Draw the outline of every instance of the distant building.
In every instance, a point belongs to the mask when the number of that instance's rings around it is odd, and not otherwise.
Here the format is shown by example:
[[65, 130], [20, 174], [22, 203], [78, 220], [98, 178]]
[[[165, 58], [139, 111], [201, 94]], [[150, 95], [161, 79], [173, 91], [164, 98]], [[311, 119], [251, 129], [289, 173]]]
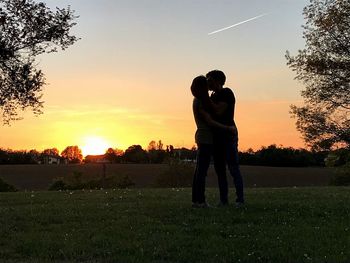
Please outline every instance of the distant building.
[[109, 162], [105, 157], [105, 155], [87, 155], [84, 160], [85, 163], [109, 163]]
[[68, 164], [68, 160], [65, 158], [59, 156], [53, 155], [45, 155], [42, 157], [43, 163], [44, 164], [56, 165], [63, 164]]
[[191, 162], [189, 161], [195, 162], [196, 160], [196, 149], [188, 149], [183, 147], [181, 148], [173, 149], [172, 153], [173, 157], [178, 158], [176, 159], [182, 160], [186, 162]]
[[61, 161], [59, 156], [49, 155], [44, 155], [43, 158], [43, 164], [60, 164], [60, 160]]

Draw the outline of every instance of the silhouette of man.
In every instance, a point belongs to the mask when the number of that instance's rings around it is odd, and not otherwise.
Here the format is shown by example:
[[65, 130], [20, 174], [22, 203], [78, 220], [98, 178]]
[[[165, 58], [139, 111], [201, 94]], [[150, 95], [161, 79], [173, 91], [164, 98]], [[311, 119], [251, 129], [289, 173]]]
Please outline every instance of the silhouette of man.
[[[236, 191], [236, 205], [240, 206], [244, 204], [243, 182], [238, 161], [238, 133], [237, 128], [233, 134], [213, 127], [213, 153], [215, 170], [217, 174], [220, 193], [220, 205], [228, 205], [228, 186], [226, 174], [226, 164], [233, 179]], [[206, 77], [207, 77], [209, 88], [212, 92], [211, 97], [211, 109], [214, 120], [224, 125], [232, 126], [232, 125], [236, 127], [234, 120], [235, 104], [235, 96], [231, 89], [222, 87], [224, 86], [226, 79], [225, 74], [219, 70], [214, 70], [207, 73]]]

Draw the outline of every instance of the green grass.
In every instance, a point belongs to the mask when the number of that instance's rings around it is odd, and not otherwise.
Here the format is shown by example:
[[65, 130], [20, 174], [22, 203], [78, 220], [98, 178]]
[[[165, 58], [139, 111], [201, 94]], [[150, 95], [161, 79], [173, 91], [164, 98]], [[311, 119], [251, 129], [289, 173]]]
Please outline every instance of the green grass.
[[[60, 192], [36, 192], [0, 193], [0, 262], [232, 262], [350, 262], [350, 188], [342, 187], [316, 188], [248, 189], [246, 195], [247, 205], [245, 209], [237, 209], [232, 206], [226, 208], [190, 209], [191, 189], [145, 189]], [[216, 189], [208, 189], [207, 196], [209, 203], [215, 204], [218, 200], [218, 193]]]

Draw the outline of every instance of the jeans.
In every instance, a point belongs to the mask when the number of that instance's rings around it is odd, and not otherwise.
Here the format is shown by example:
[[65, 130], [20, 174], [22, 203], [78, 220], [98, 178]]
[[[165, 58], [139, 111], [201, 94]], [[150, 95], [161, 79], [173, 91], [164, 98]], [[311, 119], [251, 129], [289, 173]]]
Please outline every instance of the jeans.
[[228, 186], [226, 174], [226, 164], [230, 173], [233, 178], [234, 185], [236, 190], [236, 202], [244, 203], [243, 182], [239, 166], [238, 157], [238, 139], [236, 138], [225, 140], [216, 140], [214, 143], [214, 154], [213, 152], [214, 160], [214, 167], [218, 177], [218, 181], [220, 193], [220, 201], [225, 204], [228, 203]]
[[198, 144], [197, 157], [196, 167], [193, 178], [192, 191], [192, 202], [195, 203], [203, 203], [206, 201], [205, 198], [205, 182], [208, 169], [210, 164], [212, 153], [213, 145], [209, 144]]

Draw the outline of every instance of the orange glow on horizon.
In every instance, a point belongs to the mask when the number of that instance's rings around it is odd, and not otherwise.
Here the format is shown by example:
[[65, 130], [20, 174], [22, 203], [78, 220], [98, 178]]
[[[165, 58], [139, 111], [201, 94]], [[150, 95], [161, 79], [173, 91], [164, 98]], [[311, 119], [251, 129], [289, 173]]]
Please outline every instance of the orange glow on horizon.
[[[105, 107], [91, 105], [95, 111], [88, 110], [86, 106], [61, 109], [57, 108], [50, 108], [46, 110], [45, 114], [37, 118], [28, 113], [23, 121], [15, 122], [12, 127], [1, 126], [0, 148], [9, 148], [15, 150], [26, 150], [35, 149], [39, 151], [55, 147], [61, 151], [71, 145], [78, 145], [82, 150], [83, 155], [102, 155], [109, 148], [126, 150], [129, 146], [139, 144], [145, 149], [151, 140], [162, 140], [164, 145], [172, 145], [176, 148], [184, 147], [189, 148], [195, 145], [194, 136], [196, 129], [189, 101], [185, 110], [173, 112], [164, 110], [160, 113], [153, 111], [145, 111], [125, 108], [119, 108], [111, 106]], [[257, 150], [264, 146], [273, 144], [296, 147], [294, 148], [305, 147], [300, 134], [295, 127], [295, 120], [291, 119], [288, 111], [290, 102], [273, 101], [267, 102], [245, 101], [241, 100], [237, 102], [235, 119], [239, 130], [239, 150], [244, 151], [250, 148]], [[33, 136], [33, 134], [40, 134], [40, 136]]]

